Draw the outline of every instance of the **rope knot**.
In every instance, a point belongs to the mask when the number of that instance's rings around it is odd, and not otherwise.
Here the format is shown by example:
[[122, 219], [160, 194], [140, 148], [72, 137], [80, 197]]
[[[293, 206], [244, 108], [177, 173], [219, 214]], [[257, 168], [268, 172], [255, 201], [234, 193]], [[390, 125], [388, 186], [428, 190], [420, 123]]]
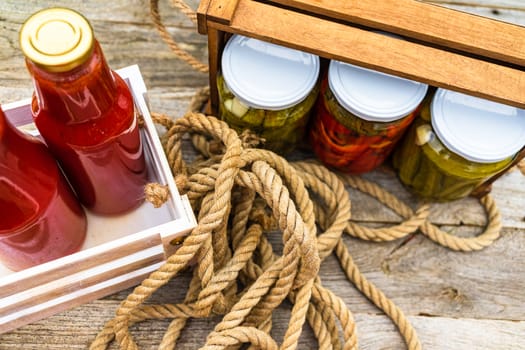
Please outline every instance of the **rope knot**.
[[259, 136], [250, 130], [245, 128], [239, 136], [241, 140], [243, 148], [255, 148], [264, 144], [266, 140], [266, 139], [263, 138]]
[[517, 165], [517, 167], [520, 171], [522, 175], [525, 175], [525, 159], [523, 160], [521, 160]]
[[178, 190], [182, 195], [186, 193], [188, 189], [188, 177], [184, 174], [177, 174], [174, 179]]
[[145, 200], [153, 204], [154, 207], [157, 208], [161, 207], [168, 199], [170, 193], [169, 189], [167, 185], [163, 185], [156, 183], [150, 183], [145, 186], [144, 192], [145, 194]]
[[258, 206], [253, 208], [249, 215], [249, 219], [253, 222], [258, 224], [262, 227], [263, 231], [270, 231], [278, 229], [278, 223], [274, 216], [267, 212], [264, 207]]

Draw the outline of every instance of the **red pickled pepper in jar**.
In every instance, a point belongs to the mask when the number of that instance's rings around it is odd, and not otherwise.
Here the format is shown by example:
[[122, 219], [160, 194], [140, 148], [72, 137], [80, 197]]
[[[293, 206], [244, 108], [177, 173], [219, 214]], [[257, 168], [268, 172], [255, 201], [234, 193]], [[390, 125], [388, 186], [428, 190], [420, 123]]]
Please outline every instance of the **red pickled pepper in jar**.
[[0, 110], [0, 260], [9, 269], [17, 271], [55, 259], [79, 251], [85, 239], [87, 223], [85, 214], [60, 170], [55, 160], [42, 142], [15, 129], [7, 120], [2, 110]]
[[133, 99], [128, 87], [121, 77], [110, 69], [88, 21], [75, 11], [62, 8], [53, 8], [38, 12], [28, 19], [21, 30], [20, 40], [26, 59], [26, 65], [33, 78], [35, 89], [32, 105], [35, 124], [52, 152], [60, 163], [83, 205], [95, 213], [109, 215], [122, 213], [133, 209], [143, 202], [145, 185], [147, 181], [147, 172], [138, 123], [134, 111]]
[[310, 125], [310, 137], [312, 148], [317, 157], [326, 165], [347, 173], [358, 174], [370, 171], [381, 165], [390, 154], [397, 143], [418, 112], [419, 106], [427, 91], [427, 85], [378, 72], [341, 62], [331, 60], [328, 72], [323, 80], [315, 114]]
[[[366, 136], [346, 127], [328, 112], [324, 98], [318, 98], [316, 109], [317, 115], [312, 124], [311, 128], [312, 148], [315, 153], [320, 156], [322, 161], [329, 165], [349, 173], [357, 174], [373, 170], [383, 163], [390, 154], [393, 148], [402, 135], [404, 130], [409, 126], [418, 112], [417, 109], [409, 115], [399, 124], [389, 126], [385, 136]], [[326, 92], [327, 84], [325, 80], [322, 85], [320, 96], [323, 96]]]

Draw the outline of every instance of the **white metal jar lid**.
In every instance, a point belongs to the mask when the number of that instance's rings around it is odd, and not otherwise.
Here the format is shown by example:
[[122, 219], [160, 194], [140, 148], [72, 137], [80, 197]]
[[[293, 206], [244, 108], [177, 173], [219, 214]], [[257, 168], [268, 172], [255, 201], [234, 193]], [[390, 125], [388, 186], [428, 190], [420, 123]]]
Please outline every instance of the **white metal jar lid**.
[[377, 122], [391, 122], [406, 116], [416, 109], [426, 94], [428, 86], [425, 84], [364, 68], [338, 61], [332, 60], [329, 67], [328, 80], [330, 88], [339, 103], [348, 111], [365, 120]]
[[243, 103], [254, 108], [272, 110], [279, 110], [291, 107], [304, 100], [312, 90], [317, 81], [320, 67], [319, 57], [312, 54], [247, 37], [239, 35], [233, 35], [227, 43], [222, 55], [222, 74], [229, 89]]
[[441, 142], [449, 149], [455, 153], [471, 161], [483, 163], [498, 162], [514, 155], [525, 145], [525, 110], [445, 89], [438, 89], [432, 101], [431, 110], [431, 119], [433, 128]]

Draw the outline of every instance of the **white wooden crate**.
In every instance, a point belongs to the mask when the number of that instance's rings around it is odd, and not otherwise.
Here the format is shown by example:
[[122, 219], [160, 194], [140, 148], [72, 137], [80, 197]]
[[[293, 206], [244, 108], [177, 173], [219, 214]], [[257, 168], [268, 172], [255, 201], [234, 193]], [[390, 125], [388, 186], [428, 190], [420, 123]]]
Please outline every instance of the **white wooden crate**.
[[[142, 134], [149, 174], [149, 181], [169, 186], [170, 194], [168, 201], [161, 208], [154, 208], [152, 204], [146, 202], [132, 212], [114, 217], [104, 217], [95, 215], [87, 211], [88, 225], [87, 237], [80, 252], [18, 272], [12, 272], [0, 264], [0, 334], [73, 307], [116, 292], [139, 283], [150, 273], [158, 268], [175, 249], [170, 243], [173, 239], [184, 235], [197, 225], [187, 197], [179, 194], [148, 109], [146, 94], [147, 90], [138, 66], [134, 65], [117, 71], [126, 80], [132, 91], [137, 111], [145, 119]], [[38, 135], [31, 118], [29, 100], [2, 105], [6, 116], [19, 128], [31, 134]]]

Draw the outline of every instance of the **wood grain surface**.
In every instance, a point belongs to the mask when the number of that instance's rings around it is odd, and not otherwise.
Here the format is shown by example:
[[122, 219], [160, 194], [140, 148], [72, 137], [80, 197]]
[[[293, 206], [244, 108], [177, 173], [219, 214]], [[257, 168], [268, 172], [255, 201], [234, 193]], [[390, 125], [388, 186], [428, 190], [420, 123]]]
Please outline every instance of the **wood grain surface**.
[[[338, 60], [425, 83], [434, 86], [453, 90], [525, 108], [525, 73], [522, 68], [525, 61], [521, 57], [520, 44], [514, 41], [516, 36], [525, 36], [523, 28], [486, 19], [476, 20], [476, 16], [410, 0], [405, 1], [413, 6], [405, 6], [403, 1], [392, 2], [388, 5], [381, 5], [382, 11], [366, 11], [348, 1], [346, 7], [337, 2], [328, 10], [321, 1], [284, 1], [277, 1], [316, 13], [317, 17], [301, 12], [275, 6], [267, 3], [248, 0], [239, 0], [234, 17], [229, 16], [223, 7], [210, 5], [208, 9], [209, 27], [240, 34], [249, 33], [254, 37]], [[328, 15], [339, 20], [353, 21], [358, 15], [361, 20], [355, 22], [377, 30], [390, 29], [394, 32], [418, 40], [423, 40], [432, 44], [426, 45], [408, 40], [401, 40], [372, 31], [365, 30], [321, 17]], [[497, 44], [487, 45], [488, 39], [475, 45], [471, 44], [482, 33], [494, 33]], [[515, 68], [479, 58], [477, 54], [521, 64]], [[446, 26], [447, 30], [434, 29], [446, 20], [450, 20]], [[414, 32], [420, 19], [422, 34], [416, 36]], [[449, 45], [455, 50], [442, 50], [434, 45]], [[401, 7], [405, 16], [393, 16]], [[267, 17], [270, 12], [274, 25], [269, 25]], [[432, 7], [439, 13], [432, 12], [425, 15]], [[457, 30], [458, 26], [463, 26], [469, 30]], [[467, 52], [462, 55], [456, 49]], [[430, 57], [433, 64], [427, 64]], [[517, 56], [510, 52], [520, 52]], [[386, 47], [389, 54], [384, 54]]]
[[[438, 246], [419, 233], [411, 239], [384, 243], [368, 243], [345, 236], [345, 242], [361, 271], [402, 309], [413, 323], [425, 349], [525, 349], [525, 178], [516, 170], [505, 175], [495, 183], [492, 193], [501, 211], [503, 222], [502, 237], [486, 250], [473, 253], [457, 253]], [[148, 87], [151, 109], [175, 117], [182, 115], [194, 93], [208, 82], [208, 76], [193, 70], [174, 56], [155, 31], [149, 16], [149, 0], [80, 0], [38, 1], [1, 0], [0, 5], [0, 104], [31, 96], [32, 87], [18, 43], [18, 31], [25, 18], [38, 9], [57, 5], [71, 7], [83, 13], [91, 22], [111, 66], [115, 68], [138, 64]], [[0, 349], [86, 349], [105, 323], [112, 318], [120, 303], [132, 290], [128, 289], [0, 335]], [[324, 284], [342, 297], [356, 318], [360, 349], [405, 349], [404, 344], [392, 323], [360, 294], [346, 279], [335, 258], [329, 257], [321, 266], [321, 277]], [[485, 216], [477, 201], [471, 198], [447, 204], [432, 204], [432, 218], [434, 222], [459, 235], [472, 235], [482, 231]], [[525, 2], [518, 0], [435, 0], [439, 4], [525, 26]], [[160, 1], [161, 14], [170, 32], [183, 48], [207, 63], [207, 38], [198, 34], [194, 24], [169, 5], [169, 1]], [[354, 220], [373, 226], [389, 225], [400, 220], [398, 216], [363, 194], [350, 189]], [[133, 326], [132, 331], [141, 349], [157, 349], [169, 321], [150, 321]], [[220, 318], [205, 320], [191, 320], [176, 349], [198, 349]], [[420, 202], [402, 188], [391, 169], [385, 166], [364, 177], [381, 184], [415, 208]], [[189, 280], [189, 272], [173, 280], [152, 296], [150, 302], [177, 302], [182, 300]], [[282, 339], [291, 307], [285, 304], [274, 314], [275, 338]], [[305, 327], [298, 349], [314, 349], [318, 346], [309, 328]], [[196, 10], [199, 1], [193, 0], [188, 3]], [[291, 157], [305, 157], [300, 153]], [[522, 43], [525, 38], [515, 38]]]

